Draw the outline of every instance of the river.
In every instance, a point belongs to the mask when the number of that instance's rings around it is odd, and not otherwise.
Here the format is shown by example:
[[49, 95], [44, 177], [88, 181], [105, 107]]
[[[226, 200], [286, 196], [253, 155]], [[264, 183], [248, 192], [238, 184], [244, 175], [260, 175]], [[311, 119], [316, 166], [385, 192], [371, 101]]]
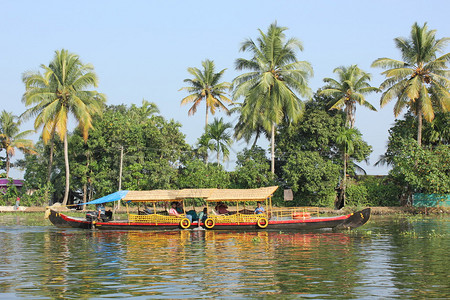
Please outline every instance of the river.
[[374, 216], [365, 226], [352, 231], [279, 232], [275, 231], [229, 232], [191, 230], [170, 232], [114, 231], [59, 229], [40, 219], [31, 221], [24, 215], [0, 215], [0, 299], [95, 299], [116, 298], [149, 299], [198, 298], [341, 299], [383, 299], [390, 298], [409, 299], [450, 298], [450, 273], [448, 268], [450, 223], [450, 217], [393, 216], [383, 217]]

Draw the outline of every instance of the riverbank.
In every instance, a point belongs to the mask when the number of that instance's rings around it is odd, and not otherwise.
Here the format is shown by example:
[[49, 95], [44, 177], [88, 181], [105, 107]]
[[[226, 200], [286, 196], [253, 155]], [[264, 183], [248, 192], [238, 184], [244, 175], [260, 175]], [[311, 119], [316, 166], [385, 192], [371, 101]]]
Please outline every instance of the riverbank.
[[[371, 207], [372, 211], [371, 210], [372, 215], [385, 215], [408, 214], [413, 214], [411, 215], [420, 214], [428, 215], [443, 214], [450, 214], [450, 208], [446, 207]], [[0, 206], [0, 213], [16, 213], [45, 212], [46, 208], [44, 207], [30, 207], [20, 206], [16, 211], [14, 206]], [[350, 213], [358, 209], [352, 207], [346, 207], [340, 210], [336, 210], [329, 208], [324, 207], [320, 207], [319, 210], [320, 213], [341, 215], [342, 214]], [[117, 211], [117, 213], [126, 213], [126, 208], [124, 207]], [[67, 208], [58, 207], [58, 210], [71, 211], [75, 211]], [[284, 209], [281, 207], [274, 207], [274, 210], [279, 210]], [[83, 211], [77, 211], [81, 213]]]

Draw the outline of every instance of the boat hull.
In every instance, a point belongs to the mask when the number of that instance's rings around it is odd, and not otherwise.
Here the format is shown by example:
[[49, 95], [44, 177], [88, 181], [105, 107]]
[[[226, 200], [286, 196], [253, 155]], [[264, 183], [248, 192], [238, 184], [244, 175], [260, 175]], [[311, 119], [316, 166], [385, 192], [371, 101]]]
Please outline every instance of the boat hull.
[[[369, 208], [347, 215], [335, 217], [330, 217], [284, 220], [269, 220], [267, 226], [263, 228], [259, 226], [256, 222], [240, 223], [218, 223], [208, 230], [311, 230], [328, 228], [333, 229], [349, 229], [356, 228], [365, 224], [370, 219], [370, 208]], [[108, 230], [181, 230], [180, 224], [167, 223], [169, 224], [159, 223], [132, 223], [125, 220], [119, 221], [98, 222], [98, 221], [91, 222], [81, 218], [71, 217], [51, 209], [50, 208], [49, 219], [55, 226], [63, 228], [97, 229]], [[188, 229], [193, 229], [199, 226], [194, 221]]]

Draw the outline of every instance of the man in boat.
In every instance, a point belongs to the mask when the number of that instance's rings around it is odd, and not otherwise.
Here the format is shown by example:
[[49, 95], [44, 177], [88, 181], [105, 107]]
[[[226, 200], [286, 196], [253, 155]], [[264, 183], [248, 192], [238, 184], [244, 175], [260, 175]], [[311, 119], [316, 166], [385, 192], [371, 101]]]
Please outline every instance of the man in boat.
[[207, 218], [208, 217], [207, 214], [207, 208], [205, 207], [198, 215], [198, 227], [200, 227], [201, 222], [205, 223], [204, 222]]
[[97, 204], [97, 218], [100, 222], [104, 217], [105, 219], [105, 207], [101, 204]]
[[262, 207], [261, 202], [257, 202], [257, 207], [254, 212], [256, 214], [260, 214], [265, 212], [264, 208]]

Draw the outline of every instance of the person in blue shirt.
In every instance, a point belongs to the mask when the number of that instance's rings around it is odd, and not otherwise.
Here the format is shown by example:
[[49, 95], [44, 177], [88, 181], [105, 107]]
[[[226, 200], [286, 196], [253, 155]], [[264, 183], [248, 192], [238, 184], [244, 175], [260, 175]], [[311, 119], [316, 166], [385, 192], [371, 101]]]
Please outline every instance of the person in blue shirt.
[[97, 218], [98, 220], [102, 220], [105, 216], [105, 206], [104, 208], [103, 204], [98, 204], [97, 207]]
[[262, 207], [260, 202], [258, 202], [257, 205], [257, 207], [254, 212], [256, 214], [260, 214], [265, 212], [264, 208]]

